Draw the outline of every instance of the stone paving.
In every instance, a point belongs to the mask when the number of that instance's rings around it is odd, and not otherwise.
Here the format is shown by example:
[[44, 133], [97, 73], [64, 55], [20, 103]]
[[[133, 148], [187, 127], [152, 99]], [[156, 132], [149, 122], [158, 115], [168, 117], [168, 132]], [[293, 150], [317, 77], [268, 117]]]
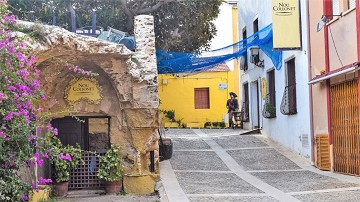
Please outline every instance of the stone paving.
[[172, 159], [161, 162], [161, 178], [168, 201], [173, 202], [177, 201], [181, 202], [190, 201], [198, 202], [247, 201], [262, 202], [285, 201], [315, 201], [341, 201], [352, 202], [359, 201], [360, 193], [360, 178], [356, 177], [321, 171], [310, 165], [309, 161], [280, 146], [274, 142], [259, 134], [253, 135], [238, 135], [244, 131], [228, 129], [168, 129], [165, 135], [173, 140], [174, 150]]

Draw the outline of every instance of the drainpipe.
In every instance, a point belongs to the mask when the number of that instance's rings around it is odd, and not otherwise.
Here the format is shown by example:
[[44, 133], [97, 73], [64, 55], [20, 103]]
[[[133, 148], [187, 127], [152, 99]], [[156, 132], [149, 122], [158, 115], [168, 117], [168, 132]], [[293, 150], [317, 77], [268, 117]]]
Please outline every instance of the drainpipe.
[[[309, 91], [309, 108], [310, 118], [309, 116], [310, 124], [310, 129], [311, 149], [311, 160], [312, 164], [315, 164], [315, 152], [314, 148], [315, 142], [314, 131], [313, 112], [313, 102], [312, 89], [312, 85], [308, 85]], [[311, 53], [310, 26], [310, 17], [309, 4], [309, 0], [306, 1], [307, 23], [307, 39], [308, 41], [307, 46], [308, 66], [308, 78], [309, 82], [312, 78], [311, 69]]]
[[[326, 90], [327, 108], [328, 120], [327, 118], [328, 124], [329, 141], [330, 149], [330, 155], [331, 169], [333, 172], [333, 164], [332, 145], [332, 128], [331, 119], [332, 121], [331, 114], [331, 108], [330, 89], [330, 81], [329, 78], [326, 82]], [[328, 72], [330, 71], [330, 67], [329, 48], [329, 40], [328, 25], [324, 25], [324, 34], [325, 54], [325, 71]], [[323, 0], [323, 14], [329, 16], [331, 16], [332, 12], [332, 1], [330, 0]], [[333, 17], [329, 17], [330, 20]]]
[[[357, 55], [358, 63], [360, 60], [360, 4], [359, 0], [356, 0], [356, 22], [357, 38]], [[360, 109], [360, 69], [358, 72], [358, 101], [359, 111]]]

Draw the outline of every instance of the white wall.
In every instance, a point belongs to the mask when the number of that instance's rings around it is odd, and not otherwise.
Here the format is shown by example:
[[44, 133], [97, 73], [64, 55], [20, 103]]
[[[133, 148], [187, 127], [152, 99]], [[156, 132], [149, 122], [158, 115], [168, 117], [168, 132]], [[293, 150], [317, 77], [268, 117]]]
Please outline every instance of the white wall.
[[[261, 119], [262, 133], [276, 141], [306, 157], [310, 157], [311, 153], [310, 123], [309, 119], [310, 115], [309, 110], [308, 72], [307, 37], [306, 0], [300, 0], [301, 2], [302, 50], [294, 51], [283, 51], [283, 64], [281, 70], [275, 70], [276, 112], [277, 118], [265, 119], [261, 114]], [[242, 29], [246, 26], [248, 36], [253, 35], [253, 21], [258, 17], [259, 26], [259, 30], [272, 23], [271, 8], [271, 0], [238, 0], [239, 18], [239, 38], [242, 39]], [[284, 61], [291, 57], [295, 57], [296, 75], [296, 80], [297, 114], [293, 115], [283, 115], [280, 111], [280, 106], [286, 84], [285, 65]], [[241, 92], [244, 83], [249, 83], [258, 80], [261, 85], [261, 78], [267, 78], [267, 72], [275, 67], [269, 58], [263, 53], [260, 53], [260, 58], [265, 60], [265, 68], [253, 67], [255, 66], [249, 62], [249, 70], [245, 72], [241, 70], [240, 85]], [[250, 117], [250, 122], [243, 125], [249, 129], [252, 127], [252, 117]], [[260, 104], [262, 109], [265, 101], [261, 98]], [[305, 136], [307, 141], [302, 143], [301, 139]], [[249, 96], [251, 100], [251, 91], [249, 88]], [[239, 100], [244, 100], [241, 96]], [[253, 108], [249, 106], [250, 110]], [[261, 93], [259, 88], [260, 96]]]

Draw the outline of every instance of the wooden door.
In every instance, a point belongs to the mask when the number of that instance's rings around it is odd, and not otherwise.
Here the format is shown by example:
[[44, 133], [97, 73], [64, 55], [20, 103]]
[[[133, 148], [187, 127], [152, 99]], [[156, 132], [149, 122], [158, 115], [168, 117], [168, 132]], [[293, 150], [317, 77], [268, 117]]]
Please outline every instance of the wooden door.
[[[76, 144], [80, 144], [82, 151], [82, 157], [83, 163], [76, 168], [71, 171], [70, 175], [69, 190], [80, 189], [100, 189], [104, 188], [104, 182], [98, 178], [97, 173], [99, 166], [99, 155], [103, 155], [106, 151], [98, 152], [94, 153], [94, 152], [89, 151], [89, 145], [94, 146], [91, 148], [97, 148], [97, 144], [89, 144], [89, 117], [77, 117], [82, 120], [81, 122], [71, 117], [66, 117], [64, 118], [56, 119], [52, 121], [52, 126], [58, 129], [58, 136], [61, 141], [62, 145], [67, 145], [76, 146]], [[94, 120], [90, 123], [99, 123], [94, 126], [97, 129], [102, 122], [107, 126], [99, 128], [106, 128], [105, 133], [104, 131], [106, 137], [109, 137], [110, 128], [109, 123], [110, 119], [107, 117], [105, 117], [106, 121], [100, 121]], [[102, 138], [93, 139], [93, 141], [100, 141], [100, 146], [104, 142]], [[92, 129], [92, 134], [96, 133], [96, 129]], [[101, 134], [97, 134], [97, 136], [101, 136]], [[105, 140], [105, 144], [109, 141]], [[102, 149], [107, 148], [101, 147]]]
[[86, 121], [81, 122], [71, 117], [64, 117], [66, 118], [61, 118], [53, 120], [52, 123], [53, 127], [57, 128], [59, 133], [58, 136], [61, 141], [63, 145], [67, 145], [76, 146], [76, 144], [79, 144], [82, 150], [87, 150], [88, 148], [88, 139], [86, 133], [87, 128], [86, 125]]
[[357, 79], [354, 80], [331, 86], [331, 104], [332, 122], [331, 120], [332, 128], [333, 150], [334, 162], [334, 171], [347, 174], [360, 175], [360, 138], [359, 117], [358, 94], [358, 84]]

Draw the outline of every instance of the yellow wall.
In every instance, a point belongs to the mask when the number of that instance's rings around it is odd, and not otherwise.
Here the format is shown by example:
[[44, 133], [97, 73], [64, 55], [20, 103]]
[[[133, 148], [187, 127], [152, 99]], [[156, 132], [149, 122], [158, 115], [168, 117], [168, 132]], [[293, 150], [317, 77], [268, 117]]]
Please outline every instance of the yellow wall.
[[[233, 77], [234, 81], [234, 91], [239, 97], [240, 93], [240, 87], [239, 89], [240, 81], [240, 76], [238, 59], [235, 59], [234, 61], [233, 59], [234, 67]], [[238, 30], [238, 9], [235, 7], [233, 7], [232, 12], [232, 19], [233, 37], [233, 42], [235, 43], [239, 41]]]
[[[189, 76], [177, 78], [176, 76], [169, 74], [164, 75], [164, 74], [159, 75], [159, 96], [161, 101], [160, 108], [162, 110], [175, 110], [175, 119], [182, 119], [181, 122], [186, 124], [189, 127], [203, 127], [205, 122], [219, 122], [223, 121], [223, 115], [227, 113], [226, 104], [227, 99], [229, 99], [229, 93], [234, 92], [238, 95], [240, 94], [239, 85], [239, 67], [237, 59], [226, 64], [233, 65], [233, 71], [225, 72], [205, 72]], [[210, 102], [210, 109], [195, 109], [194, 96], [194, 88], [205, 88], [209, 86]], [[238, 42], [238, 9], [233, 6], [232, 13], [232, 23], [233, 41], [234, 43]], [[223, 90], [219, 90], [219, 84], [227, 84], [227, 89]], [[165, 79], [166, 84], [163, 83]], [[176, 124], [171, 126], [177, 126]], [[229, 44], [224, 44], [225, 46]]]
[[[226, 102], [229, 97], [229, 92], [234, 91], [234, 84], [233, 80], [234, 76], [233, 70], [229, 72], [205, 72], [189, 76], [177, 78], [176, 76], [170, 75], [159, 75], [159, 94], [161, 102], [160, 107], [161, 110], [175, 110], [175, 119], [182, 119], [182, 123], [188, 124], [190, 126], [188, 123], [198, 123], [199, 127], [204, 125], [204, 123], [208, 121], [213, 122], [219, 122], [223, 121], [223, 114], [227, 114]], [[206, 88], [209, 87], [210, 105], [210, 109], [195, 109], [194, 96], [194, 88]], [[227, 84], [228, 88], [223, 90], [219, 90], [219, 84]]]

